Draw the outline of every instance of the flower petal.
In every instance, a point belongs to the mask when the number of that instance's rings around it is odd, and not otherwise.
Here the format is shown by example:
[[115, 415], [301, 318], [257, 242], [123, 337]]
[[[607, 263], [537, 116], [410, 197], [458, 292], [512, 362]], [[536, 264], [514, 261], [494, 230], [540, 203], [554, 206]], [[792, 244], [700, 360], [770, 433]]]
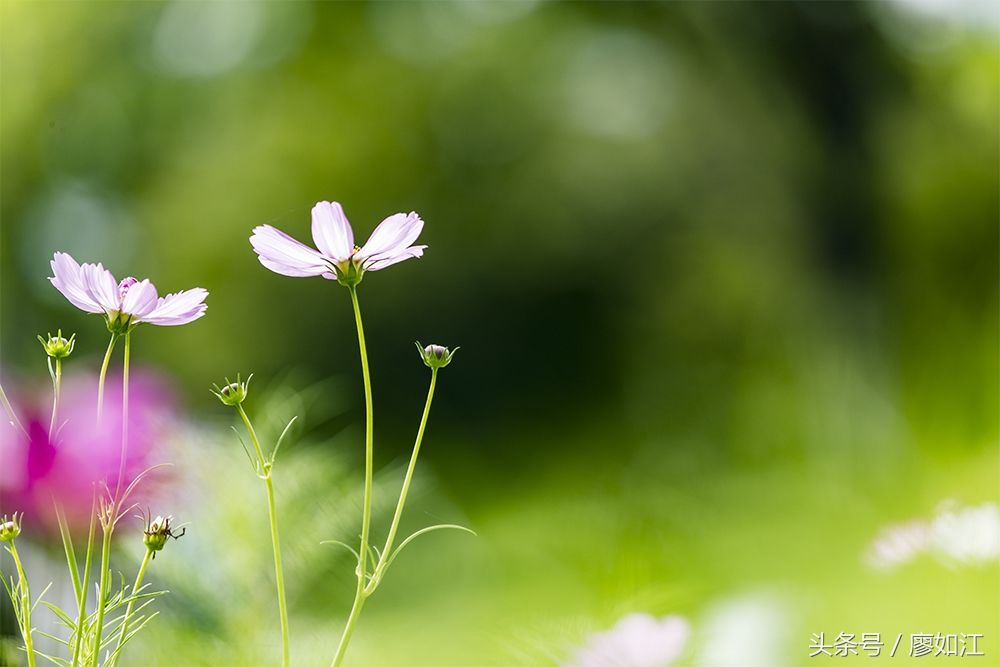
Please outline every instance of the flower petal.
[[50, 264], [54, 275], [48, 279], [75, 307], [90, 313], [101, 313], [105, 311], [100, 305], [89, 293], [86, 287], [80, 265], [68, 253], [56, 252]]
[[305, 245], [270, 225], [263, 225], [255, 228], [250, 241], [262, 265], [279, 274], [295, 277], [317, 276], [330, 271], [330, 265], [319, 252]]
[[323, 201], [317, 203], [312, 210], [312, 237], [319, 251], [337, 263], [349, 259], [353, 251], [354, 242], [352, 229], [341, 206], [338, 202], [329, 202]]
[[207, 309], [207, 304], [203, 303], [208, 294], [207, 290], [200, 288], [194, 288], [159, 298], [154, 309], [142, 318], [143, 322], [163, 326], [173, 326], [185, 324], [202, 317]]
[[421, 257], [426, 245], [412, 246], [397, 253], [392, 256], [379, 259], [369, 259], [364, 268], [369, 271], [376, 271], [411, 258]]
[[423, 227], [423, 220], [414, 212], [407, 214], [398, 213], [388, 217], [379, 224], [363, 247], [355, 256], [358, 260], [391, 258], [395, 254], [403, 251], [414, 242], [419, 235]]
[[121, 304], [118, 282], [111, 273], [99, 263], [95, 265], [86, 263], [81, 266], [84, 282], [91, 297], [107, 312], [120, 310]]
[[122, 312], [133, 316], [138, 320], [144, 320], [145, 316], [157, 307], [158, 297], [155, 286], [147, 279], [131, 285], [127, 290], [123, 299], [121, 308]]

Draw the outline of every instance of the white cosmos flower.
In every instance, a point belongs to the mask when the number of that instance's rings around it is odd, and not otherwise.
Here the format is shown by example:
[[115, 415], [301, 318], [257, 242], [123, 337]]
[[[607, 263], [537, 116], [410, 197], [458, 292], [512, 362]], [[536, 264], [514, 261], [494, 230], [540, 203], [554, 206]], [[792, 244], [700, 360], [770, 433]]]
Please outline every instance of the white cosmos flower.
[[309, 247], [270, 225], [261, 225], [254, 229], [250, 241], [262, 265], [279, 274], [294, 277], [320, 276], [347, 284], [358, 284], [364, 271], [376, 271], [408, 259], [422, 256], [425, 245], [412, 245], [419, 235], [424, 223], [415, 212], [394, 214], [382, 221], [362, 247], [355, 246], [352, 228], [339, 202], [321, 201], [312, 208], [312, 235], [316, 248]]
[[67, 253], [55, 252], [51, 264], [53, 276], [48, 279], [73, 305], [87, 312], [103, 314], [107, 317], [109, 328], [124, 331], [140, 323], [146, 323], [163, 326], [174, 326], [188, 323], [203, 316], [207, 308], [204, 299], [209, 295], [205, 289], [196, 288], [160, 297], [154, 285], [147, 279], [141, 281], [130, 276], [119, 282], [102, 264], [78, 263]]

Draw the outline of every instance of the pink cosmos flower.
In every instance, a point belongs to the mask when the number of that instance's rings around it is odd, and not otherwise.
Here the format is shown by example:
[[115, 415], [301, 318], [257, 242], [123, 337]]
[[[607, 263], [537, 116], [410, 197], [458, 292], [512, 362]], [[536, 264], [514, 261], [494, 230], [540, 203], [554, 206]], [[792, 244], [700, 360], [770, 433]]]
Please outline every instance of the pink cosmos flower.
[[208, 306], [203, 302], [209, 293], [204, 289], [196, 288], [160, 297], [154, 285], [147, 279], [140, 281], [133, 277], [128, 277], [119, 282], [114, 277], [102, 264], [78, 263], [68, 253], [55, 252], [51, 264], [54, 275], [48, 279], [73, 305], [87, 312], [105, 314], [111, 327], [126, 329], [142, 322], [162, 326], [172, 326], [186, 324], [203, 316]]
[[363, 272], [379, 270], [410, 258], [422, 256], [425, 245], [410, 245], [418, 238], [424, 223], [415, 212], [394, 214], [382, 221], [362, 248], [355, 245], [352, 229], [339, 203], [322, 201], [312, 208], [312, 238], [318, 250], [301, 243], [283, 232], [269, 225], [261, 225], [254, 229], [250, 241], [262, 265], [279, 274], [294, 277], [320, 276], [350, 285], [357, 284]]
[[[89, 520], [94, 490], [102, 494], [113, 487], [120, 467], [122, 422], [121, 385], [108, 386], [109, 403], [101, 422], [94, 423], [93, 396], [97, 383], [96, 374], [68, 378], [63, 385], [60, 415], [61, 428], [54, 434], [48, 434], [47, 398], [33, 397], [33, 391], [12, 392], [11, 399], [25, 433], [0, 418], [0, 457], [3, 473], [0, 477], [0, 512], [24, 511], [29, 518], [55, 531], [54, 500], [64, 509], [71, 524], [85, 529]], [[134, 370], [129, 390], [130, 406], [128, 417], [130, 444], [125, 464], [123, 483], [127, 485], [161, 455], [171, 435], [180, 424], [174, 394], [165, 379], [140, 367]], [[142, 501], [151, 488], [145, 483], [142, 494], [132, 500]]]

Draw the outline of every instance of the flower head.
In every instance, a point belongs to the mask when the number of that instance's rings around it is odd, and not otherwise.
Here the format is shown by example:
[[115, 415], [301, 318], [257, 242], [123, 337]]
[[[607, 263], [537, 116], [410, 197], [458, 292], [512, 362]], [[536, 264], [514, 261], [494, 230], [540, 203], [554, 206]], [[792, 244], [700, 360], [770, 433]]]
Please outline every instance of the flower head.
[[21, 522], [23, 518], [23, 513], [19, 516], [16, 512], [9, 517], [5, 514], [0, 520], [0, 542], [11, 542], [21, 533]]
[[410, 258], [422, 256], [425, 245], [410, 245], [418, 238], [424, 223], [415, 212], [394, 214], [381, 222], [362, 247], [355, 246], [353, 232], [340, 203], [322, 201], [312, 208], [312, 236], [317, 249], [305, 245], [270, 225], [261, 225], [254, 229], [250, 241], [262, 265], [279, 274], [294, 277], [322, 276], [327, 279], [336, 280], [346, 286], [354, 286], [360, 282], [365, 271], [379, 270]]
[[63, 338], [60, 329], [55, 337], [50, 332], [47, 339], [42, 338], [40, 335], [37, 337], [47, 355], [52, 358], [59, 359], [68, 358], [73, 351], [75, 344], [75, 334], [71, 335], [69, 339]]
[[450, 350], [446, 347], [432, 344], [432, 345], [423, 346], [417, 340], [416, 345], [423, 359], [424, 364], [433, 369], [443, 368], [450, 363], [454, 354], [461, 348], [456, 347], [454, 350]]
[[[64, 426], [53, 433], [49, 432], [50, 406], [42, 395], [31, 386], [11, 386], [7, 392], [13, 409], [24, 428], [20, 430], [5, 419], [0, 419], [0, 510], [9, 511], [16, 507], [32, 517], [32, 531], [46, 531], [59, 540], [53, 500], [65, 509], [65, 516], [72, 528], [86, 530], [89, 523], [94, 485], [114, 487], [121, 464], [121, 436], [123, 421], [127, 423], [129, 442], [123, 480], [124, 487], [163, 456], [161, 451], [172, 442], [178, 423], [175, 395], [165, 379], [138, 366], [132, 369], [129, 390], [129, 408], [126, 420], [122, 410], [122, 385], [114, 382], [107, 387], [105, 411], [101, 422], [95, 423], [93, 399], [98, 380], [97, 373], [77, 372], [62, 379], [59, 414]], [[138, 500], [145, 499], [146, 487], [139, 491]]]
[[109, 331], [123, 334], [142, 322], [163, 326], [174, 326], [188, 323], [199, 318], [205, 313], [207, 306], [204, 301], [209, 293], [201, 287], [159, 297], [154, 285], [147, 279], [140, 281], [133, 277], [128, 277], [119, 282], [102, 264], [78, 264], [68, 253], [56, 252], [51, 263], [53, 274], [50, 281], [72, 304], [87, 312], [106, 315]]

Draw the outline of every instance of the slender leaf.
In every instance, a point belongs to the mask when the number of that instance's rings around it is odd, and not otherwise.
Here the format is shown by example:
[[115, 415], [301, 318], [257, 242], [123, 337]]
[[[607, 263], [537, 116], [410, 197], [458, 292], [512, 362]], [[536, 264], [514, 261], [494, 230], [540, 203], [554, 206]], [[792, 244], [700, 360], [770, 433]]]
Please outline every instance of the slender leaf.
[[76, 557], [71, 535], [64, 513], [57, 504], [55, 510], [65, 554], [73, 585], [76, 600], [78, 607], [81, 603], [83, 591], [83, 585], [81, 581]]
[[405, 539], [393, 552], [388, 558], [384, 567], [385, 570], [389, 567], [398, 555], [408, 544], [421, 535], [438, 530], [447, 529], [453, 529], [463, 531], [471, 534], [475, 536], [478, 534], [466, 527], [454, 524], [440, 524], [427, 527], [417, 531]]

